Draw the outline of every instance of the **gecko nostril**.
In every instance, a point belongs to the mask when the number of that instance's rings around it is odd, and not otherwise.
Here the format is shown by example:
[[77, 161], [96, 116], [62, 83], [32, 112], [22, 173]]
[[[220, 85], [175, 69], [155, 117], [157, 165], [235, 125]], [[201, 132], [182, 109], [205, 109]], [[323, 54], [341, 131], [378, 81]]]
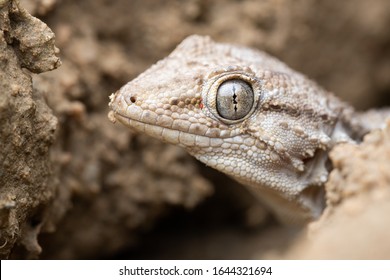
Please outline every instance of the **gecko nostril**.
[[136, 97], [135, 96], [131, 96], [130, 99], [131, 102], [134, 103], [136, 102]]

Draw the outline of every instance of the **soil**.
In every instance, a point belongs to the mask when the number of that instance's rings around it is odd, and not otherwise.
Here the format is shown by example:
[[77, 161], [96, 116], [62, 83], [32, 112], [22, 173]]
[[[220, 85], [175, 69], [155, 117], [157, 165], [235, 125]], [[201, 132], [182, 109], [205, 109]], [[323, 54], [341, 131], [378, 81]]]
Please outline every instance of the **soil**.
[[35, 0], [0, 0], [0, 257], [15, 259], [237, 259], [390, 259], [390, 216], [390, 122], [383, 131], [372, 131], [360, 145], [340, 145], [330, 153], [334, 168], [326, 185], [327, 207], [321, 218], [303, 228], [289, 228], [281, 225], [241, 186], [226, 176], [199, 163], [181, 149], [132, 132], [120, 125], [113, 125], [108, 119], [108, 96], [158, 60], [168, 55], [180, 41], [190, 34], [210, 35], [216, 41], [246, 45], [269, 52], [361, 110], [390, 105], [390, 2], [386, 0], [363, 1], [271, 0], [266, 1], [202, 0], [179, 1]]

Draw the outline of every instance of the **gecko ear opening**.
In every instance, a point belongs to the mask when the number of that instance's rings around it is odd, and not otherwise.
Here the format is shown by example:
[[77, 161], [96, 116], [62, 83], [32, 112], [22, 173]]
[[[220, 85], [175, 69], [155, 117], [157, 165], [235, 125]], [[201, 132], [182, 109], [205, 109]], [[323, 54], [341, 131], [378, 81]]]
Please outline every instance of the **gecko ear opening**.
[[251, 116], [259, 104], [262, 94], [262, 88], [261, 81], [256, 77], [252, 71], [245, 70], [238, 67], [230, 66], [219, 71], [214, 71], [209, 74], [203, 89], [202, 96], [206, 106], [210, 111], [214, 117], [226, 124], [234, 124], [242, 121]]

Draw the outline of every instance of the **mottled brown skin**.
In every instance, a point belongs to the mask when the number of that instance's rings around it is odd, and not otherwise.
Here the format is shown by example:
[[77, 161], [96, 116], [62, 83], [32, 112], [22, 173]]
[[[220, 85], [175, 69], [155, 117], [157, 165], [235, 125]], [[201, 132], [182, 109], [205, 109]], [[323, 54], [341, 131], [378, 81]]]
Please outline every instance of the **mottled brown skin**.
[[[283, 221], [289, 223], [303, 223], [319, 216], [324, 208], [323, 187], [329, 175], [328, 153], [337, 143], [360, 141], [361, 137], [369, 130], [380, 126], [378, 120], [384, 117], [375, 115], [367, 124], [364, 117], [355, 113], [352, 108], [321, 88], [312, 81], [291, 69], [283, 63], [263, 52], [233, 45], [215, 43], [208, 37], [194, 36], [187, 37], [167, 58], [160, 61], [111, 96], [110, 109], [110, 117], [112, 121], [118, 121], [135, 130], [157, 138], [163, 141], [184, 147], [189, 153], [207, 165], [227, 174], [248, 187]], [[229, 90], [232, 94], [230, 108], [221, 107], [222, 94], [220, 87], [224, 82], [230, 82], [227, 87], [227, 102], [223, 104], [229, 104]], [[250, 87], [253, 101], [247, 102], [248, 96], [240, 85], [232, 82], [239, 80]], [[236, 119], [239, 109], [244, 110], [245, 116]], [[226, 110], [228, 117], [220, 115]]]

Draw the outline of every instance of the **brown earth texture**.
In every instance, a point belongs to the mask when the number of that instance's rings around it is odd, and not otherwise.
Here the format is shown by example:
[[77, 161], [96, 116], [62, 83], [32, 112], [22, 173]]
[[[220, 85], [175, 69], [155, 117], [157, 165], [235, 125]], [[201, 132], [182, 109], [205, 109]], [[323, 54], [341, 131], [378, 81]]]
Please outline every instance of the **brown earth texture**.
[[250, 194], [246, 189], [226, 176], [201, 164], [181, 149], [135, 133], [118, 124], [113, 124], [107, 119], [109, 95], [157, 61], [169, 54], [181, 40], [192, 34], [210, 35], [216, 41], [240, 44], [267, 51], [361, 110], [390, 105], [390, 4], [389, 0], [356, 1], [318, 0], [194, 0], [134, 1], [120, 0], [0, 0], [0, 259], [307, 259], [390, 259], [390, 121], [383, 130], [372, 131], [360, 145], [338, 145], [330, 154], [334, 168], [325, 187], [327, 206], [320, 219], [302, 228], [290, 228], [279, 224]]

